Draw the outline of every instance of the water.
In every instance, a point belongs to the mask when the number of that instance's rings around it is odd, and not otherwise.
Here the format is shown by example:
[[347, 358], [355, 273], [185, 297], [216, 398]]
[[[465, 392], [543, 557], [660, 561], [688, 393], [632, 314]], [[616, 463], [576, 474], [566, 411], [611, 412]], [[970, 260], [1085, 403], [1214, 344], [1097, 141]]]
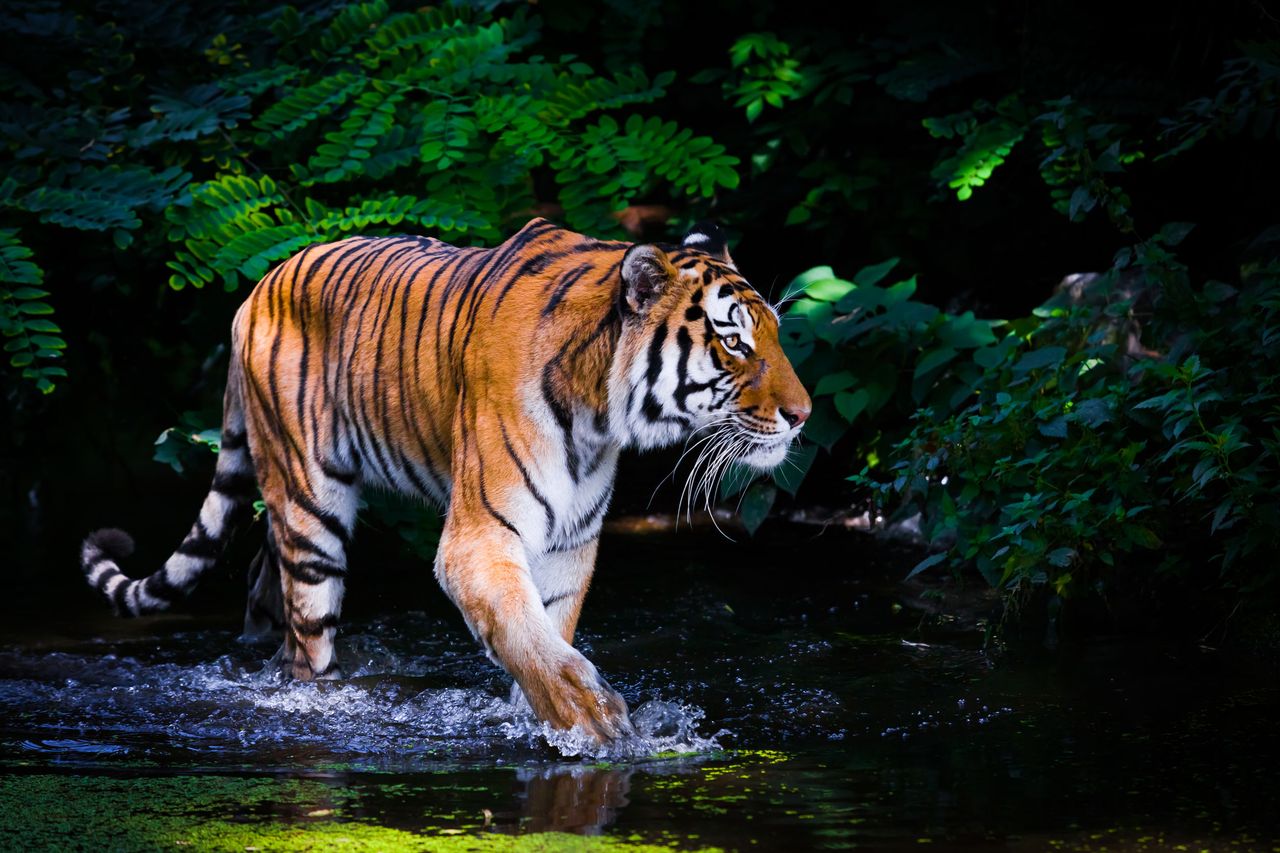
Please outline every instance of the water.
[[640, 737], [604, 752], [577, 738], [550, 731], [507, 702], [508, 684], [478, 651], [440, 593], [424, 583], [355, 605], [341, 636], [344, 683], [294, 684], [261, 667], [273, 649], [238, 642], [235, 608], [131, 622], [115, 621], [97, 611], [14, 617], [0, 638], [0, 847], [4, 849], [60, 849], [76, 841], [93, 849], [329, 849], [539, 849], [565, 846], [571, 833], [604, 845], [654, 844], [689, 849], [954, 849], [1277, 849], [1277, 687], [1274, 674], [1208, 649], [1114, 640], [1065, 645], [1054, 654], [987, 654], [973, 596], [915, 599], [891, 582], [910, 556], [872, 552], [864, 539], [829, 536], [732, 546], [700, 536], [616, 538], [606, 543], [578, 643], [630, 703]]

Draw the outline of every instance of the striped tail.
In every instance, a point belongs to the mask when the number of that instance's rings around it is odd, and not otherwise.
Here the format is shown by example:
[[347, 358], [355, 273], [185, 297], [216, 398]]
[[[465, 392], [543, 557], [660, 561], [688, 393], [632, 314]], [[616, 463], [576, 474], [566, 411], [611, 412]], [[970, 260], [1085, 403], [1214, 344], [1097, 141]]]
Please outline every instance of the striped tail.
[[145, 578], [131, 579], [122, 572], [117, 562], [133, 552], [133, 541], [127, 533], [114, 529], [103, 529], [89, 535], [82, 545], [81, 564], [89, 583], [109, 600], [118, 615], [137, 616], [167, 609], [174, 601], [189, 594], [196, 586], [201, 576], [211, 569], [241, 520], [249, 515], [257, 490], [246, 434], [238, 378], [233, 366], [226, 394], [220, 452], [211, 489], [204, 501], [198, 517], [184, 541], [159, 570]]

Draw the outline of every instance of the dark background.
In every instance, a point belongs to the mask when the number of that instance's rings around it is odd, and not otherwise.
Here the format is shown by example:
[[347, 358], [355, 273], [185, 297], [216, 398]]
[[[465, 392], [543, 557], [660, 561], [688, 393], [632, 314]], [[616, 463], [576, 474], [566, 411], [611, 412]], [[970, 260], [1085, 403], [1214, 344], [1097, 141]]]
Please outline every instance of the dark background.
[[[985, 189], [963, 204], [938, 191], [928, 172], [942, 149], [921, 127], [921, 118], [963, 109], [975, 99], [1022, 91], [1028, 99], [1073, 96], [1156, 133], [1155, 119], [1212, 90], [1225, 62], [1243, 43], [1280, 36], [1275, 9], [1263, 2], [1153, 4], [878, 2], [834, 10], [825, 4], [751, 2], [592, 4], [562, 0], [536, 5], [546, 24], [539, 50], [548, 55], [573, 52], [600, 69], [640, 63], [652, 71], [674, 69], [678, 80], [655, 110], [719, 141], [748, 162], [757, 136], [715, 84], [689, 83], [704, 68], [726, 68], [729, 46], [744, 32], [767, 29], [809, 44], [944, 47], [989, 70], [940, 89], [926, 104], [895, 99], [873, 86], [859, 87], [851, 105], [826, 104], [803, 117], [812, 151], [873, 180], [871, 187], [822, 229], [785, 227], [785, 216], [807, 187], [791, 168], [753, 175], [743, 166], [744, 184], [703, 206], [658, 197], [678, 221], [708, 214], [727, 223], [738, 265], [760, 290], [775, 297], [797, 273], [821, 263], [846, 272], [893, 255], [920, 279], [920, 296], [936, 305], [989, 317], [1022, 316], [1042, 302], [1065, 274], [1105, 268], [1121, 241], [1100, 216], [1075, 225], [1051, 208], [1032, 151], [1010, 158]], [[182, 476], [151, 460], [156, 436], [191, 410], [216, 423], [226, 363], [224, 348], [231, 316], [248, 291], [169, 290], [164, 255], [115, 249], [103, 235], [53, 229], [23, 232], [43, 263], [69, 348], [63, 363], [70, 376], [48, 397], [6, 378], [0, 426], [0, 548], [8, 566], [7, 608], [31, 608], [49, 592], [84, 597], [75, 556], [83, 534], [102, 525], [135, 531], [142, 550], [135, 566], [156, 566], [181, 539], [199, 505], [212, 469], [212, 454]], [[1209, 140], [1173, 163], [1142, 163], [1125, 176], [1140, 233], [1172, 220], [1199, 223], [1180, 254], [1207, 277], [1229, 277], [1256, 231], [1275, 218], [1280, 165], [1273, 136], [1262, 139]], [[146, 85], [164, 86], [193, 66], [188, 60], [240, 10], [182, 3], [154, 4], [146, 14], [126, 3], [3, 5], [0, 18], [57, 8], [116, 25]], [[0, 25], [0, 50], [12, 70], [48, 88], [60, 86], [77, 63], [75, 40], [25, 38], [20, 30]], [[669, 482], [649, 497], [676, 457], [670, 452], [624, 459], [613, 514], [673, 510], [678, 490]], [[857, 499], [839, 464], [819, 465], [796, 499], [801, 504], [844, 505]], [[393, 536], [373, 562], [401, 553]], [[670, 237], [658, 223], [650, 237]], [[158, 216], [143, 228], [165, 228]]]

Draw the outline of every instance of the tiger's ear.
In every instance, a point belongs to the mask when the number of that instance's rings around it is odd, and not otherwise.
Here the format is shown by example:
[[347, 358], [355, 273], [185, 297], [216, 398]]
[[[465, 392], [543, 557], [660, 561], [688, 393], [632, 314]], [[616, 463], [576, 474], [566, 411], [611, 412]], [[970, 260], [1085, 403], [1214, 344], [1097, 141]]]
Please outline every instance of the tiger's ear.
[[705, 253], [737, 269], [727, 249], [727, 239], [723, 231], [718, 225], [708, 222], [704, 222], [694, 225], [682, 241], [682, 245]]
[[659, 247], [649, 244], [639, 244], [630, 248], [625, 255], [622, 264], [623, 293], [626, 304], [634, 313], [644, 313], [660, 296], [675, 278], [677, 273], [667, 256]]

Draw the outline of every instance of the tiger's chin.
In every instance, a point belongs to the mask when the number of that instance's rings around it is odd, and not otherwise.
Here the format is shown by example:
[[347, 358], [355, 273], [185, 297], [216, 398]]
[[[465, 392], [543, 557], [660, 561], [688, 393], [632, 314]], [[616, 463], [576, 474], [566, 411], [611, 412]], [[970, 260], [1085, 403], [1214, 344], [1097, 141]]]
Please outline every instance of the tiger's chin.
[[740, 463], [763, 473], [770, 473], [780, 465], [785, 460], [793, 440], [789, 436], [774, 442], [761, 445], [747, 454], [739, 458]]

